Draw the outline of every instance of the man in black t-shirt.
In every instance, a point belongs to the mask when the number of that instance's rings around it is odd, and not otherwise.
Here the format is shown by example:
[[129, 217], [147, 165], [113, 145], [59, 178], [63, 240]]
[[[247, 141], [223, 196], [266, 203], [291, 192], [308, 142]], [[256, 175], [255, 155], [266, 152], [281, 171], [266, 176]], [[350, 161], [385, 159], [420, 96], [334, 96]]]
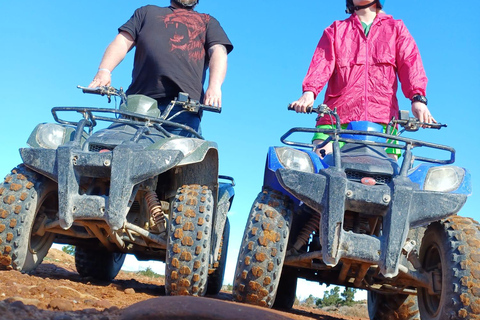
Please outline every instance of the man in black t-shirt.
[[[149, 5], [137, 9], [129, 20], [119, 28], [119, 32], [115, 39], [107, 48], [100, 64], [98, 71], [89, 87], [111, 85], [111, 73], [133, 47], [136, 47], [132, 77], [132, 82], [126, 92], [128, 94], [142, 94], [157, 99], [161, 110], [182, 91], [188, 93], [192, 99], [198, 100], [208, 105], [221, 107], [221, 86], [225, 77], [227, 66], [227, 54], [234, 48], [217, 20], [208, 14], [199, 13], [193, 10], [199, 0], [170, 0], [170, 7], [161, 7]], [[175, 118], [176, 122], [186, 124], [200, 131], [200, 116], [184, 112], [182, 116]], [[203, 87], [207, 68], [209, 68], [209, 80], [207, 89], [204, 93]], [[168, 130], [181, 135], [181, 131]]]

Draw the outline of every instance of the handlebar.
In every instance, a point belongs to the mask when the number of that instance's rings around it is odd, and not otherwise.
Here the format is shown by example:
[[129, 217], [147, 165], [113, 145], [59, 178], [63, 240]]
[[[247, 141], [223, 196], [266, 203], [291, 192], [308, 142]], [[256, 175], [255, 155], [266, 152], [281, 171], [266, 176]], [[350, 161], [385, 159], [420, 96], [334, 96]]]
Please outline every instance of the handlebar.
[[110, 104], [111, 100], [111, 96], [119, 96], [121, 100], [121, 103], [125, 103], [127, 100], [126, 95], [123, 90], [123, 88], [117, 89], [113, 87], [109, 86], [101, 86], [92, 88], [80, 86], [77, 86], [77, 88], [81, 89], [83, 93], [94, 94], [98, 94], [102, 96], [106, 95]]
[[421, 127], [435, 129], [440, 129], [443, 127], [447, 127], [447, 124], [435, 123], [430, 123], [420, 122], [419, 119], [412, 117], [409, 116], [409, 112], [405, 110], [400, 110], [399, 113], [399, 119], [392, 119], [390, 123], [389, 122], [389, 126], [395, 125], [397, 124], [403, 127], [405, 131], [417, 131]]
[[[197, 113], [201, 110], [209, 111], [212, 112], [221, 113], [221, 108], [205, 105], [196, 100], [191, 99], [187, 93], [180, 92], [177, 98], [171, 101], [172, 106], [178, 106], [187, 111]], [[121, 99], [121, 103], [127, 103], [127, 97], [122, 88], [118, 89], [110, 86], [101, 86], [92, 88], [80, 86], [76, 87], [80, 89], [85, 93], [92, 94], [97, 94], [102, 96], [107, 95], [109, 104], [111, 101], [111, 96], [119, 96]]]
[[178, 106], [187, 111], [192, 112], [198, 113], [201, 109], [202, 110], [218, 113], [221, 113], [221, 108], [213, 106], [202, 104], [197, 100], [191, 99], [187, 93], [180, 92], [177, 98], [170, 103], [175, 104], [173, 105]]
[[[399, 125], [403, 127], [405, 131], [418, 131], [420, 127], [427, 128], [436, 129], [440, 129], [443, 127], [447, 127], [447, 124], [436, 123], [432, 123], [420, 122], [417, 118], [409, 116], [409, 112], [405, 110], [399, 110], [399, 119], [393, 118], [388, 125], [390, 126]], [[340, 122], [336, 109], [332, 110], [325, 104], [322, 104], [315, 108], [313, 107], [307, 107], [307, 113], [318, 113], [319, 117], [323, 117], [327, 114], [335, 117], [336, 119], [337, 127]], [[287, 108], [290, 112], [295, 110], [290, 103]]]

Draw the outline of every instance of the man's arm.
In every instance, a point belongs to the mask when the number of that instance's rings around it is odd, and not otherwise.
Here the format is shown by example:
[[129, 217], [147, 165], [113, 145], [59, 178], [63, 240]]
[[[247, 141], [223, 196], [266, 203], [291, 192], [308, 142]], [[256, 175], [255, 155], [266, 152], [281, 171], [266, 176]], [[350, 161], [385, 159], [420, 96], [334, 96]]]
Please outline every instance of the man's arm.
[[104, 54], [99, 67], [98, 71], [93, 80], [88, 87], [109, 86], [111, 83], [111, 73], [116, 66], [123, 60], [128, 52], [132, 49], [135, 44], [133, 39], [131, 35], [125, 31], [121, 31], [110, 44], [107, 48]]
[[227, 51], [224, 45], [218, 44], [212, 46], [208, 49], [209, 59], [210, 57], [209, 68], [209, 82], [207, 90], [205, 94], [204, 100], [204, 104], [213, 106], [217, 106], [221, 109], [221, 87], [225, 78], [227, 69]]

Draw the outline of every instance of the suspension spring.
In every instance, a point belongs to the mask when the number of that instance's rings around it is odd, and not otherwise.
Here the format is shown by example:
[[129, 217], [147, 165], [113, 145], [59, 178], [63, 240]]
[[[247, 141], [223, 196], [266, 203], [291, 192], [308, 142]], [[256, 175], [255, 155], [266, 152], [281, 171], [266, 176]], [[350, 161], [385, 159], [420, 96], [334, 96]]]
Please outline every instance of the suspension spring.
[[157, 194], [153, 191], [147, 191], [145, 198], [147, 205], [148, 210], [150, 214], [150, 228], [155, 230], [161, 232], [165, 231], [165, 215], [159, 200], [158, 199]]
[[307, 244], [311, 234], [314, 232], [318, 233], [319, 229], [320, 219], [320, 214], [316, 213], [311, 216], [311, 217], [302, 230], [298, 236], [293, 248], [299, 252], [300, 248]]

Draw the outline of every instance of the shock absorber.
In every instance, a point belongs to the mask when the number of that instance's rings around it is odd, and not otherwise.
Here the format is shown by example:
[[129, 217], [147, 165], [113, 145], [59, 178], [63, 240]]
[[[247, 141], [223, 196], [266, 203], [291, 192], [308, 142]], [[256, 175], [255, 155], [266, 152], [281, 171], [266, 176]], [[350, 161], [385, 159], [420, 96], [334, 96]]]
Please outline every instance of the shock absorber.
[[310, 237], [310, 236], [313, 232], [317, 232], [317, 234], [319, 230], [320, 218], [320, 214], [316, 213], [314, 213], [309, 220], [305, 225], [302, 230], [298, 236], [296, 241], [293, 247], [297, 252], [305, 245], [306, 245]]
[[165, 223], [165, 214], [162, 205], [158, 199], [157, 194], [153, 191], [148, 191], [145, 196], [147, 207], [150, 214], [149, 223], [150, 221], [150, 229], [161, 233], [165, 232], [166, 228]]

